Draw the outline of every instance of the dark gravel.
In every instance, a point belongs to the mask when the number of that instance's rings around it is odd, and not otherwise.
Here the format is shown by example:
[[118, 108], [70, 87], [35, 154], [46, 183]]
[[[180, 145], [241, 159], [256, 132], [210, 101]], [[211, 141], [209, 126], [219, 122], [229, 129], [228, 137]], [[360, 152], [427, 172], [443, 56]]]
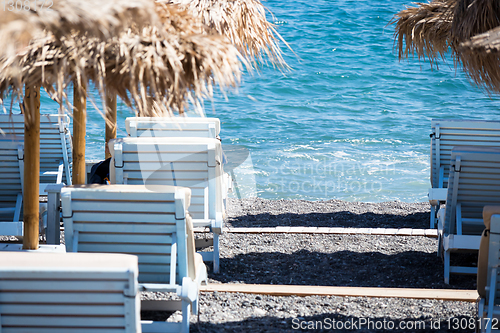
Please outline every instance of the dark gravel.
[[255, 198], [251, 199], [228, 199], [228, 227], [265, 227], [288, 226], [341, 227], [347, 227], [362, 228], [366, 227], [379, 228], [413, 228], [422, 229], [429, 228], [430, 207], [428, 203], [385, 202], [379, 203], [348, 202], [337, 200], [320, 201], [290, 200], [269, 200]]
[[[359, 235], [293, 234], [247, 234], [225, 233], [221, 238], [221, 274], [209, 273], [210, 283], [239, 283], [378, 287], [475, 289], [475, 276], [461, 275], [451, 275], [451, 285], [443, 284], [443, 263], [437, 255], [437, 239], [424, 237]], [[394, 329], [366, 325], [353, 330], [336, 329], [340, 332], [474, 332], [471, 325], [463, 326], [476, 316], [476, 303], [391, 298], [335, 297], [312, 296], [308, 297], [282, 297], [215, 292], [201, 294], [199, 323], [195, 324], [197, 318], [192, 317], [192, 332], [293, 332], [299, 330], [300, 320], [304, 321], [302, 328], [316, 328], [320, 331], [331, 331], [327, 325], [321, 330], [317, 320], [323, 325], [331, 324], [333, 320], [343, 322], [370, 320], [376, 325], [383, 325], [384, 321], [394, 323]], [[228, 227], [243, 227], [307, 226], [365, 228], [429, 228], [429, 203], [409, 203], [395, 202], [373, 203], [352, 203], [335, 200], [314, 202], [294, 200], [231, 199], [228, 208]], [[475, 255], [460, 256], [458, 260], [475, 262]], [[416, 324], [414, 320], [423, 322], [423, 326], [403, 329], [404, 325]]]
[[343, 286], [416, 288], [444, 288], [475, 289], [475, 277], [468, 275], [451, 275], [451, 285], [444, 284], [443, 263], [436, 253], [437, 239], [422, 237], [356, 235], [296, 234], [247, 234], [225, 233], [221, 238], [221, 274], [210, 274], [211, 282], [232, 283], [280, 284]]
[[[282, 297], [233, 293], [201, 293], [201, 310], [198, 323], [193, 315], [190, 332], [295, 332], [299, 331], [340, 332], [473, 332], [473, 329], [465, 328], [464, 323], [468, 323], [475, 315], [477, 304], [465, 302], [447, 302], [431, 300], [415, 300], [392, 298], [381, 298], [320, 296], [300, 297], [292, 296]], [[347, 323], [358, 323], [357, 329], [341, 329]], [[328, 325], [334, 325], [339, 329], [332, 330]], [[372, 326], [368, 326], [370, 321]]]

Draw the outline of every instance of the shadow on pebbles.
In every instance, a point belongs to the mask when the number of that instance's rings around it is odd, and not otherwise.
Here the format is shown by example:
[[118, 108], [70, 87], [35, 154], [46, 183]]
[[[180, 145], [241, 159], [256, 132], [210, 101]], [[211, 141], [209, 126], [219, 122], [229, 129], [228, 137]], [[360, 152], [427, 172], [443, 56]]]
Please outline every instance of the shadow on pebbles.
[[[209, 273], [209, 283], [228, 283], [407, 288], [460, 289], [476, 289], [475, 276], [451, 275], [451, 285], [443, 284], [443, 263], [437, 255], [437, 239], [424, 237], [365, 235], [289, 234], [248, 234], [226, 233], [221, 236], [221, 268], [219, 274]], [[200, 296], [200, 315], [191, 317], [191, 332], [292, 332], [305, 330], [351, 332], [473, 332], [476, 304], [470, 302], [384, 298], [320, 296], [299, 297], [295, 296], [277, 296], [216, 292], [202, 292]], [[303, 226], [366, 228], [429, 228], [429, 203], [406, 203], [398, 202], [368, 203], [346, 202], [335, 200], [314, 202], [299, 200], [230, 199], [228, 207], [228, 227], [248, 227]], [[459, 259], [473, 263], [477, 256], [465, 256]]]
[[[443, 263], [436, 253], [438, 241], [434, 238], [414, 236], [299, 234], [249, 234], [225, 233], [220, 237], [221, 265], [220, 274], [209, 273], [209, 284], [230, 283], [404, 288], [463, 289], [475, 289], [476, 276], [452, 275], [450, 285], [443, 284]], [[476, 315], [476, 304], [470, 302], [384, 298], [322, 296], [299, 297], [295, 296], [276, 296], [218, 292], [200, 292], [199, 316], [191, 316], [190, 332], [294, 332], [298, 331], [375, 332], [473, 332]], [[362, 228], [429, 228], [429, 203], [409, 203], [395, 202], [373, 203], [347, 202], [335, 200], [313, 202], [301, 200], [230, 199], [228, 205], [228, 221], [225, 225], [233, 228], [248, 227], [303, 226]], [[172, 313], [142, 313], [145, 319], [180, 321], [181, 312]], [[144, 293], [141, 299], [169, 299], [173, 296], [159, 293]], [[477, 257], [469, 255], [458, 258], [473, 264]], [[198, 239], [208, 234], [197, 234]]]

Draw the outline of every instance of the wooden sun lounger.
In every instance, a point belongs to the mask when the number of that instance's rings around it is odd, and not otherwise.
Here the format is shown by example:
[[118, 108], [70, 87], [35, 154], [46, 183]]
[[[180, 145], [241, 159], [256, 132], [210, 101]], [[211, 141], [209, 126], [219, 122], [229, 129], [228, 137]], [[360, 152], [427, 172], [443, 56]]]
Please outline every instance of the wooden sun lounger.
[[130, 117], [125, 119], [126, 130], [129, 136], [134, 137], [194, 137], [219, 138], [220, 130], [220, 120], [217, 118], [195, 117]]
[[109, 145], [112, 158], [110, 165], [110, 183], [124, 184], [167, 185], [182, 186], [190, 188], [192, 192], [191, 205], [189, 209], [195, 227], [210, 227], [214, 236], [212, 252], [201, 252], [204, 261], [213, 261], [214, 272], [219, 272], [219, 236], [222, 232], [224, 213], [223, 207], [224, 191], [220, 140], [207, 138], [129, 138], [110, 140]]
[[476, 274], [477, 267], [450, 266], [450, 256], [452, 252], [476, 252], [479, 248], [480, 236], [484, 228], [482, 217], [482, 213], [484, 205], [500, 205], [500, 149], [480, 147], [459, 146], [453, 149], [451, 156], [448, 190], [445, 210], [440, 210], [438, 225], [439, 247], [438, 251], [444, 255], [444, 273], [445, 283], [449, 283], [450, 273]]
[[[59, 183], [63, 182], [71, 186], [72, 139], [69, 128], [70, 120], [68, 115], [50, 114], [40, 114], [40, 181], [43, 183]], [[4, 135], [13, 136], [18, 140], [24, 141], [24, 114], [0, 114], [0, 141]], [[43, 194], [43, 188], [41, 190]]]
[[[220, 135], [221, 127], [219, 118], [195, 117], [130, 117], [125, 120], [126, 129], [129, 137], [170, 137], [175, 138], [186, 137], [212, 138], [220, 140]], [[233, 186], [232, 177], [227, 173], [223, 171], [223, 181], [225, 185], [224, 198], [224, 211], [226, 208], [226, 203], [228, 192], [232, 192]], [[224, 164], [225, 155], [220, 157]]]
[[48, 333], [84, 332], [93, 333], [111, 333], [115, 332], [132, 333], [141, 332], [140, 313], [140, 301], [137, 282], [138, 270], [137, 256], [118, 254], [46, 253], [20, 252], [0, 252], [0, 331], [4, 333], [25, 332]]
[[437, 213], [440, 206], [446, 202], [451, 154], [453, 147], [457, 146], [500, 147], [500, 122], [496, 121], [488, 121], [465, 119], [433, 119], [431, 122], [432, 135], [431, 133], [431, 176], [430, 176], [432, 188], [429, 189], [429, 200], [431, 207], [430, 228], [435, 228]]
[[500, 272], [499, 266], [500, 260], [500, 206], [486, 206], [483, 211], [483, 217], [485, 228], [481, 238], [481, 242], [479, 252], [478, 264], [477, 287], [480, 299], [478, 306], [478, 316], [480, 327], [480, 332], [491, 332], [492, 328], [498, 329], [500, 326], [500, 297], [499, 286], [500, 280], [499, 276]]
[[0, 140], [0, 235], [5, 236], [23, 236], [23, 224], [21, 216], [21, 212], [23, 199], [23, 183], [24, 163], [23, 158], [24, 156], [23, 143], [18, 141]]
[[176, 186], [112, 185], [82, 185], [66, 187], [61, 190], [62, 209], [65, 226], [66, 248], [68, 252], [125, 253], [138, 256], [140, 290], [144, 291], [176, 293], [182, 300], [183, 319], [181, 323], [159, 322], [143, 322], [142, 327], [143, 332], [189, 332], [189, 321], [190, 313], [198, 314], [198, 293], [201, 282], [207, 280], [206, 268], [200, 255], [195, 253], [193, 232], [191, 219], [187, 212], [190, 202], [191, 193], [189, 189]]

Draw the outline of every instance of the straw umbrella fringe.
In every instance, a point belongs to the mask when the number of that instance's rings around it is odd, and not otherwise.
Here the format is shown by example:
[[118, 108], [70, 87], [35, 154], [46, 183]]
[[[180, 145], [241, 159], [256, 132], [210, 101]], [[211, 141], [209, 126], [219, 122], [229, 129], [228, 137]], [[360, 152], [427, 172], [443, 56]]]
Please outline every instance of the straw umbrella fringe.
[[[27, 109], [24, 128], [25, 158], [23, 197], [23, 214], [24, 232], [23, 248], [34, 250], [38, 249], [39, 205], [39, 184], [40, 96], [39, 91], [41, 82], [47, 87], [49, 81], [59, 82], [60, 88], [66, 79], [64, 75], [69, 73], [75, 81], [75, 96], [79, 95], [86, 83], [84, 67], [85, 55], [80, 55], [80, 50], [75, 48], [70, 52], [76, 65], [71, 68], [71, 61], [64, 59], [59, 63], [60, 67], [52, 70], [52, 75], [45, 75], [44, 67], [51, 64], [44, 61], [50, 51], [45, 35], [60, 45], [66, 36], [90, 36], [103, 39], [111, 37], [115, 31], [122, 31], [127, 28], [139, 29], [150, 19], [154, 25], [156, 21], [154, 7], [150, 0], [109, 0], [105, 2], [94, 0], [83, 1], [75, 0], [53, 0], [51, 8], [30, 8], [31, 3], [22, 2], [23, 8], [5, 8], [10, 6], [5, 0], [0, 11], [0, 81], [1, 97], [12, 86], [18, 96], [22, 96], [22, 85], [26, 83], [26, 95], [23, 100]], [[85, 125], [80, 122], [81, 136], [73, 133], [78, 145], [74, 145], [73, 174], [84, 175], [84, 137]], [[41, 39], [39, 51], [28, 50], [34, 38]], [[79, 115], [85, 116], [84, 102], [81, 107], [77, 107]], [[33, 65], [21, 62], [22, 58], [35, 61]]]
[[500, 92], [500, 26], [485, 33], [474, 36], [468, 41], [460, 44], [460, 51], [462, 55], [462, 62], [472, 80], [479, 86], [484, 88], [488, 91], [493, 91]]
[[241, 53], [251, 62], [257, 61], [261, 63], [265, 63], [264, 53], [272, 63], [286, 68], [288, 67], [283, 58], [281, 50], [278, 44], [280, 40], [288, 45], [276, 30], [274, 25], [266, 20], [266, 8], [257, 0], [157, 0], [157, 3], [172, 4], [177, 4], [180, 8], [189, 10], [193, 15], [201, 18], [204, 25], [209, 29], [213, 29], [222, 35], [229, 37], [232, 43], [236, 45]]
[[182, 113], [189, 103], [201, 109], [201, 100], [212, 95], [214, 82], [224, 89], [239, 84], [241, 72], [241, 56], [235, 47], [224, 36], [195, 33], [202, 31], [201, 24], [190, 16], [171, 7], [162, 10], [170, 12], [171, 20], [162, 22], [164, 30], [160, 30], [155, 27], [144, 28], [140, 34], [136, 34], [130, 29], [116, 37], [103, 42], [98, 38], [74, 35], [57, 39], [53, 36], [36, 39], [24, 50], [23, 54], [0, 61], [0, 97], [5, 96], [10, 87], [15, 94], [22, 95], [23, 83], [28, 85], [38, 82], [59, 102], [64, 102], [71, 109], [64, 90], [71, 81], [83, 85], [92, 80], [103, 95], [105, 89], [116, 93], [131, 107], [133, 103], [138, 116], [156, 116], [176, 112]]
[[447, 51], [451, 42], [449, 33], [451, 29], [451, 16], [450, 14], [453, 10], [453, 3], [445, 1], [437, 0], [430, 3], [416, 3], [417, 7], [411, 7], [396, 14], [390, 23], [396, 24], [395, 33], [395, 40], [398, 53], [399, 59], [406, 58], [411, 54], [417, 53], [419, 58], [423, 58], [428, 57], [431, 64], [435, 63], [437, 66], [437, 59], [439, 55], [443, 59]]
[[82, 32], [89, 36], [93, 36], [106, 39], [131, 26], [141, 27], [145, 25], [158, 25], [154, 4], [149, 0], [130, 0], [126, 1], [116, 0], [108, 0], [104, 1], [96, 0], [51, 0], [51, 5], [42, 6], [43, 2], [30, 2], [26, 6], [25, 1], [20, 9], [5, 2], [0, 9], [0, 39], [2, 47], [0, 51], [0, 58], [13, 55], [26, 46], [33, 37], [43, 35], [46, 31], [51, 33], [58, 39], [71, 33]]
[[[31, 40], [35, 39], [44, 40], [45, 36], [49, 35], [58, 42], [65, 36], [78, 35], [92, 36], [104, 40], [109, 38], [118, 32], [128, 28], [139, 29], [143, 26], [160, 24], [155, 12], [155, 5], [149, 0], [132, 0], [128, 1], [116, 0], [111, 0], [104, 2], [97, 0], [52, 0], [50, 5], [42, 6], [42, 2], [32, 2], [19, 8], [10, 6], [8, 2], [3, 3], [0, 11], [0, 104], [10, 83], [18, 98], [22, 97], [22, 87], [25, 82], [34, 83], [39, 86], [39, 77], [28, 78], [25, 76], [30, 69], [19, 67], [19, 62], [15, 59], [30, 53], [27, 48]], [[66, 75], [67, 66], [62, 63], [59, 81]], [[81, 89], [81, 75], [76, 75], [76, 89]], [[45, 53], [49, 48], [42, 48]], [[47, 82], [43, 85], [49, 89]], [[43, 68], [46, 63], [41, 63]], [[77, 69], [77, 74], [82, 72]]]
[[497, 53], [493, 53], [474, 48], [466, 47], [473, 40], [482, 39], [483, 34], [491, 34], [495, 28], [500, 27], [500, 2], [493, 0], [469, 0], [465, 1], [460, 1], [455, 14], [451, 33], [454, 39], [454, 50], [456, 57], [471, 80], [481, 87], [490, 92], [500, 92], [500, 59]]
[[500, 27], [500, 2], [496, 0], [435, 0], [429, 3], [418, 3], [419, 7], [406, 9], [395, 15], [392, 23], [396, 24], [395, 40], [398, 48], [399, 58], [406, 57], [415, 52], [420, 58], [428, 56], [431, 64], [436, 63], [438, 54], [444, 59], [444, 55], [450, 47], [456, 67], [460, 66], [473, 82], [489, 91], [500, 92], [500, 59], [497, 54], [491, 52], [492, 48], [480, 47], [479, 41], [486, 45], [485, 39], [491, 40], [495, 33], [495, 28]]
[[477, 35], [473, 37], [468, 41], [461, 44], [460, 47], [464, 49], [468, 49], [479, 52], [492, 53], [500, 51], [500, 26], [481, 34]]

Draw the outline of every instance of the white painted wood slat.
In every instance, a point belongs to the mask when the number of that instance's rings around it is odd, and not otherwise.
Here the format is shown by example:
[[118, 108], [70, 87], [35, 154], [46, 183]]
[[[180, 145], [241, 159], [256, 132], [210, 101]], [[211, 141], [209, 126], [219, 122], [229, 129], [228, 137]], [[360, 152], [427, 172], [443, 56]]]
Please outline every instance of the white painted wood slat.
[[137, 279], [138, 269], [137, 258], [127, 255], [58, 253], [24, 252], [3, 252], [0, 258], [0, 332], [7, 332], [126, 332], [130, 333], [140, 331], [139, 308], [130, 307], [131, 302], [138, 305]]

